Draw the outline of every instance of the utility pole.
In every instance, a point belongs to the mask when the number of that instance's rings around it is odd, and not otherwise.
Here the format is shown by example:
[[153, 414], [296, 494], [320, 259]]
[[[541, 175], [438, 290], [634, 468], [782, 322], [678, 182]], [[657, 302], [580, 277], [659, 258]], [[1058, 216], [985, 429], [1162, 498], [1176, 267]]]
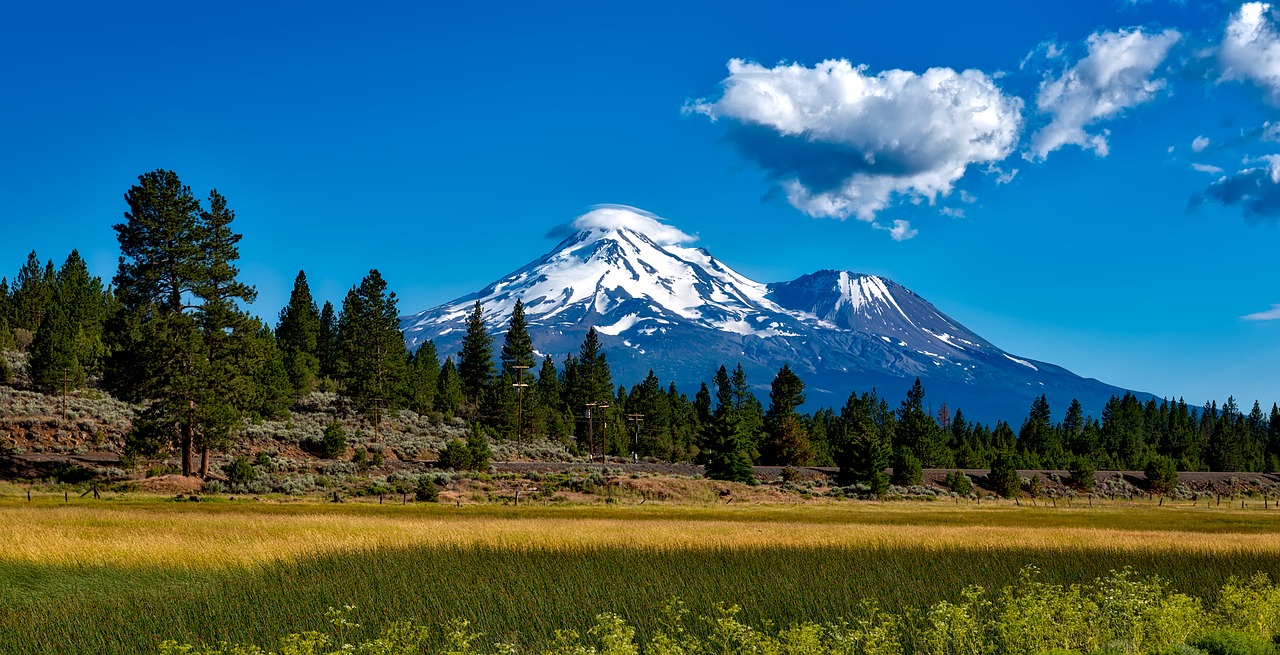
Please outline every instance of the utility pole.
[[523, 389], [530, 386], [522, 381], [523, 372], [531, 367], [526, 365], [515, 364], [510, 367], [517, 371], [517, 383], [511, 385], [518, 390], [517, 432], [517, 458], [521, 455], [522, 449], [522, 413]]
[[626, 415], [626, 420], [635, 423], [635, 435], [633, 443], [633, 456], [638, 450], [640, 424], [643, 422], [645, 416], [643, 413], [632, 413]]
[[593, 417], [592, 408], [606, 409], [611, 405], [593, 402], [585, 403], [586, 411], [584, 416], [588, 419], [589, 431], [589, 461], [594, 460], [594, 442]]

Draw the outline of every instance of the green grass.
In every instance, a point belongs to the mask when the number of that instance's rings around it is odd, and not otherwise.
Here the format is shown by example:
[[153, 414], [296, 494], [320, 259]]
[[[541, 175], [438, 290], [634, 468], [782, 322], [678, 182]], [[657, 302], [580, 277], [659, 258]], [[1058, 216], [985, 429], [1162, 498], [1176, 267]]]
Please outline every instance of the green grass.
[[[854, 616], [864, 598], [895, 612], [958, 597], [962, 587], [977, 583], [992, 589], [1012, 582], [1024, 566], [1038, 566], [1046, 583], [1085, 582], [1122, 567], [1168, 579], [1174, 589], [1210, 600], [1228, 578], [1262, 571], [1280, 579], [1280, 544], [1273, 537], [1278, 516], [1259, 511], [1122, 509], [1066, 510], [897, 504], [796, 508], [479, 508], [155, 503], [60, 507], [0, 503], [0, 609], [0, 651], [18, 653], [146, 653], [164, 638], [194, 643], [226, 640], [268, 645], [287, 633], [325, 628], [325, 608], [353, 604], [365, 637], [396, 620], [410, 618], [433, 624], [452, 618], [466, 618], [488, 638], [544, 648], [559, 628], [587, 629], [600, 612], [613, 611], [638, 628], [641, 639], [654, 631], [662, 603], [680, 596], [695, 614], [710, 614], [718, 603], [740, 604], [747, 624], [825, 621]], [[163, 532], [165, 538], [117, 552], [122, 531]], [[336, 549], [307, 552], [298, 540], [332, 540]], [[249, 554], [237, 558], [238, 543]]]

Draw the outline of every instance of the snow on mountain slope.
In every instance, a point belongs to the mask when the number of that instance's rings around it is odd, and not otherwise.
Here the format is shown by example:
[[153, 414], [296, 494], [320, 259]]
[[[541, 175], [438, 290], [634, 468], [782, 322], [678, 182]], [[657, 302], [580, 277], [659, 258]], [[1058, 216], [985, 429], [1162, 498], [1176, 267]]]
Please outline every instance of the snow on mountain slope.
[[935, 399], [963, 406], [971, 417], [1002, 418], [1024, 415], [1031, 399], [1045, 392], [1062, 407], [1073, 397], [1099, 410], [1108, 396], [1123, 390], [1079, 377], [1058, 366], [1008, 354], [954, 320], [915, 293], [886, 278], [834, 270], [819, 271], [786, 283], [762, 284], [737, 273], [703, 249], [689, 246], [694, 238], [644, 211], [624, 206], [598, 206], [560, 230], [563, 240], [550, 252], [483, 289], [440, 306], [401, 319], [407, 342], [412, 349], [432, 338], [442, 356], [457, 354], [474, 302], [481, 302], [487, 324], [496, 334], [504, 331], [517, 298], [522, 299], [535, 349], [558, 360], [577, 350], [588, 328], [595, 327], [605, 346], [616, 382], [634, 384], [650, 370], [692, 392], [720, 366], [741, 363], [761, 391], [784, 362], [801, 373], [809, 386], [811, 402], [839, 405], [851, 391], [876, 388], [892, 399], [920, 376]]
[[789, 333], [776, 320], [765, 324], [748, 320], [762, 312], [787, 313], [766, 298], [768, 286], [749, 280], [715, 259], [705, 250], [676, 245], [691, 237], [653, 228], [657, 220], [636, 210], [609, 206], [598, 208], [574, 221], [578, 230], [562, 241], [552, 252], [480, 291], [404, 320], [409, 345], [413, 347], [465, 322], [477, 299], [481, 302], [490, 325], [498, 326], [507, 323], [517, 298], [524, 300], [527, 322], [541, 326], [574, 326], [588, 321], [601, 334], [615, 336], [629, 330], [643, 334], [666, 330], [670, 325], [694, 325], [746, 335], [771, 336]]

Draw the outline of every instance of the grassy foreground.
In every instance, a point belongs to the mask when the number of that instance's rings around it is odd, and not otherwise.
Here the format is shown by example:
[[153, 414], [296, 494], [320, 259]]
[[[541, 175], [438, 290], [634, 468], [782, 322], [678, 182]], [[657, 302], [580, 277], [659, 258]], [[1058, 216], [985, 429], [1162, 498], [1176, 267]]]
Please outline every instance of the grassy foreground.
[[739, 604], [744, 623], [777, 625], [855, 617], [866, 598], [893, 612], [958, 598], [964, 586], [978, 582], [992, 589], [1013, 582], [1025, 565], [1037, 566], [1049, 583], [1087, 582], [1120, 567], [1166, 578], [1173, 589], [1210, 600], [1229, 578], [1263, 572], [1280, 578], [1280, 512], [1174, 507], [1033, 508], [992, 505], [842, 503], [838, 505], [786, 507], [471, 507], [162, 502], [32, 503], [4, 499], [0, 501], [0, 651], [20, 653], [151, 653], [162, 639], [269, 643], [291, 632], [326, 629], [325, 609], [350, 604], [358, 636], [371, 636], [397, 619], [413, 619], [431, 624], [462, 617], [487, 638], [544, 648], [559, 629], [587, 630], [601, 612], [616, 612], [644, 638], [656, 629], [664, 602], [679, 596], [693, 613], [711, 615], [719, 603]]

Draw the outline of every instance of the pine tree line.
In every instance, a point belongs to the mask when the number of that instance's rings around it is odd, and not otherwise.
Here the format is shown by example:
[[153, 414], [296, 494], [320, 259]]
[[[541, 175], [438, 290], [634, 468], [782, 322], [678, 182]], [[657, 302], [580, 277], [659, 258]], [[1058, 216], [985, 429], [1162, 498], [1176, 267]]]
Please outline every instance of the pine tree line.
[[248, 417], [282, 417], [293, 404], [316, 391], [337, 391], [349, 409], [364, 416], [375, 434], [388, 416], [402, 410], [470, 421], [495, 437], [522, 443], [547, 438], [583, 455], [701, 462], [715, 478], [749, 480], [751, 464], [838, 466], [845, 481], [884, 489], [887, 466], [902, 483], [922, 468], [1141, 469], [1150, 465], [1181, 470], [1280, 471], [1280, 406], [1265, 413], [1258, 402], [1245, 414], [1233, 399], [1196, 408], [1179, 401], [1142, 400], [1130, 394], [1110, 399], [1099, 418], [1088, 416], [1074, 399], [1057, 423], [1045, 396], [1036, 398], [1018, 429], [1001, 420], [994, 427], [967, 421], [960, 410], [930, 410], [919, 379], [895, 406], [874, 391], [852, 394], [842, 408], [799, 412], [806, 401], [804, 382], [785, 364], [771, 382], [767, 409], [755, 395], [742, 367], [720, 367], [692, 398], [650, 372], [641, 382], [616, 386], [598, 334], [591, 328], [577, 352], [558, 361], [535, 354], [522, 302], [517, 300], [506, 326], [490, 324], [479, 301], [474, 305], [460, 351], [441, 354], [431, 340], [409, 352], [399, 327], [397, 298], [376, 268], [350, 289], [338, 309], [329, 301], [318, 307], [303, 271], [298, 273], [288, 302], [272, 327], [243, 310], [257, 292], [237, 278], [239, 236], [231, 227], [235, 214], [216, 189], [201, 203], [171, 170], [145, 173], [125, 196], [129, 211], [115, 228], [121, 249], [119, 268], [109, 287], [90, 275], [80, 254], [73, 250], [60, 267], [31, 253], [12, 282], [0, 277], [0, 350], [26, 350], [32, 385], [49, 393], [97, 382], [102, 388], [143, 408], [129, 438], [129, 448], [140, 455], [174, 448], [182, 454], [183, 472], [206, 474], [211, 452], [229, 448]]

